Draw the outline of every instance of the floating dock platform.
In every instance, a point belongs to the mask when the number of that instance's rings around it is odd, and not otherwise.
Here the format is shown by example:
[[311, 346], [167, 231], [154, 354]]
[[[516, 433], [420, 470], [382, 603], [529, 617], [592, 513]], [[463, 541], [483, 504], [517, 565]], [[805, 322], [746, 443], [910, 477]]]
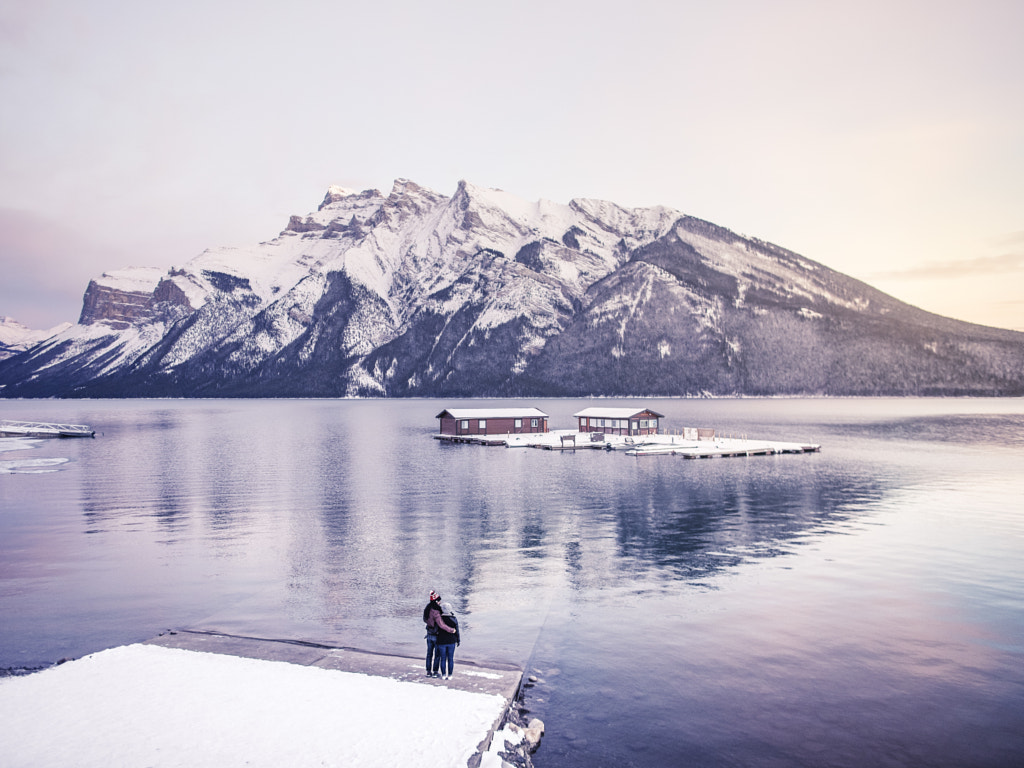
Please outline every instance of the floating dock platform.
[[744, 457], [751, 456], [819, 452], [822, 447], [818, 444], [773, 442], [775, 441], [759, 441], [730, 438], [687, 444], [676, 444], [657, 442], [649, 442], [626, 450], [626, 455], [638, 456], [669, 455], [680, 456], [687, 459]]
[[82, 437], [94, 437], [96, 431], [85, 425], [14, 421], [0, 421], [0, 436], [13, 437], [55, 437], [59, 438]]
[[472, 435], [434, 435], [434, 439], [449, 442], [514, 448], [525, 447], [556, 451], [593, 449], [621, 451], [630, 456], [674, 455], [689, 459], [738, 457], [819, 452], [821, 444], [755, 440], [744, 437], [719, 437], [703, 440], [687, 439], [679, 435], [660, 434], [632, 437], [566, 430], [543, 433]]

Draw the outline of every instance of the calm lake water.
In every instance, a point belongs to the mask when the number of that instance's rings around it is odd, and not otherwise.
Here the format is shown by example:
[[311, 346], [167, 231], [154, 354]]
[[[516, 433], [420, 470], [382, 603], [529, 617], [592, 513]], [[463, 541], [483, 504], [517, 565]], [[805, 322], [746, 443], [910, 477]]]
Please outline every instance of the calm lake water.
[[[99, 432], [95, 440], [0, 440], [0, 668], [33, 667], [148, 638], [170, 628], [208, 629], [264, 637], [296, 638], [417, 656], [423, 648], [420, 612], [432, 588], [455, 604], [465, 635], [456, 658], [526, 664], [538, 678], [523, 705], [548, 725], [537, 766], [1012, 766], [1024, 757], [1024, 400], [642, 400], [664, 414], [663, 429], [705, 425], [736, 436], [821, 443], [822, 453], [692, 461], [670, 456], [633, 457], [600, 451], [555, 452], [442, 444], [431, 439], [443, 401], [0, 401], [1, 418], [88, 423]], [[590, 401], [532, 400], [561, 429]]]

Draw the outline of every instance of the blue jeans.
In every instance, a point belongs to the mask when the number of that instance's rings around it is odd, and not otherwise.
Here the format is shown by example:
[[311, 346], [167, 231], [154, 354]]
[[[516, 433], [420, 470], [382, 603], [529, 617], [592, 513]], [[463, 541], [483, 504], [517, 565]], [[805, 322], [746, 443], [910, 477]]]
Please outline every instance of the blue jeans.
[[426, 639], [427, 643], [426, 660], [426, 671], [429, 675], [433, 670], [435, 673], [440, 659], [440, 652], [437, 645], [437, 639], [436, 635], [427, 634]]
[[440, 673], [443, 675], [451, 675], [453, 671], [455, 647], [454, 643], [448, 644], [440, 644], [436, 646], [435, 660], [434, 665], [434, 672], [438, 673], [438, 666], [440, 666]]

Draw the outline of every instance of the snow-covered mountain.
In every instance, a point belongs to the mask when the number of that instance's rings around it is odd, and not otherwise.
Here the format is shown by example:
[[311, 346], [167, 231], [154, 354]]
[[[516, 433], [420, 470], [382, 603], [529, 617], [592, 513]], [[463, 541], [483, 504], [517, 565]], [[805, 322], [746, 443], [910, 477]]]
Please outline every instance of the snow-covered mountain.
[[64, 323], [47, 330], [40, 330], [32, 329], [12, 318], [0, 315], [0, 361], [25, 350], [36, 343], [54, 336], [71, 327], [71, 323]]
[[662, 207], [628, 209], [606, 201], [527, 202], [506, 193], [461, 182], [451, 197], [399, 179], [388, 194], [331, 187], [317, 211], [294, 217], [275, 239], [246, 248], [210, 250], [170, 270], [128, 269], [107, 273], [88, 284], [79, 323], [0, 364], [0, 395], [11, 396], [424, 396], [772, 394], [1024, 394], [1024, 334], [972, 325], [926, 313], [797, 254]]

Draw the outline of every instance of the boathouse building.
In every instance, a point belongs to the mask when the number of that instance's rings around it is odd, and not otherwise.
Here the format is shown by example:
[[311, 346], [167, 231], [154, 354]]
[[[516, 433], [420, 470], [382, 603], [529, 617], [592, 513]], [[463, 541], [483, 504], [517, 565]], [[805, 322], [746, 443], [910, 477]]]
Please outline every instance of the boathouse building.
[[445, 409], [436, 416], [440, 421], [440, 434], [460, 436], [465, 435], [486, 435], [536, 433], [548, 432], [548, 415], [535, 408], [485, 408], [481, 409]]
[[574, 414], [578, 421], [578, 432], [584, 432], [631, 436], [658, 434], [660, 419], [664, 418], [662, 414], [655, 412], [650, 409], [591, 407]]

